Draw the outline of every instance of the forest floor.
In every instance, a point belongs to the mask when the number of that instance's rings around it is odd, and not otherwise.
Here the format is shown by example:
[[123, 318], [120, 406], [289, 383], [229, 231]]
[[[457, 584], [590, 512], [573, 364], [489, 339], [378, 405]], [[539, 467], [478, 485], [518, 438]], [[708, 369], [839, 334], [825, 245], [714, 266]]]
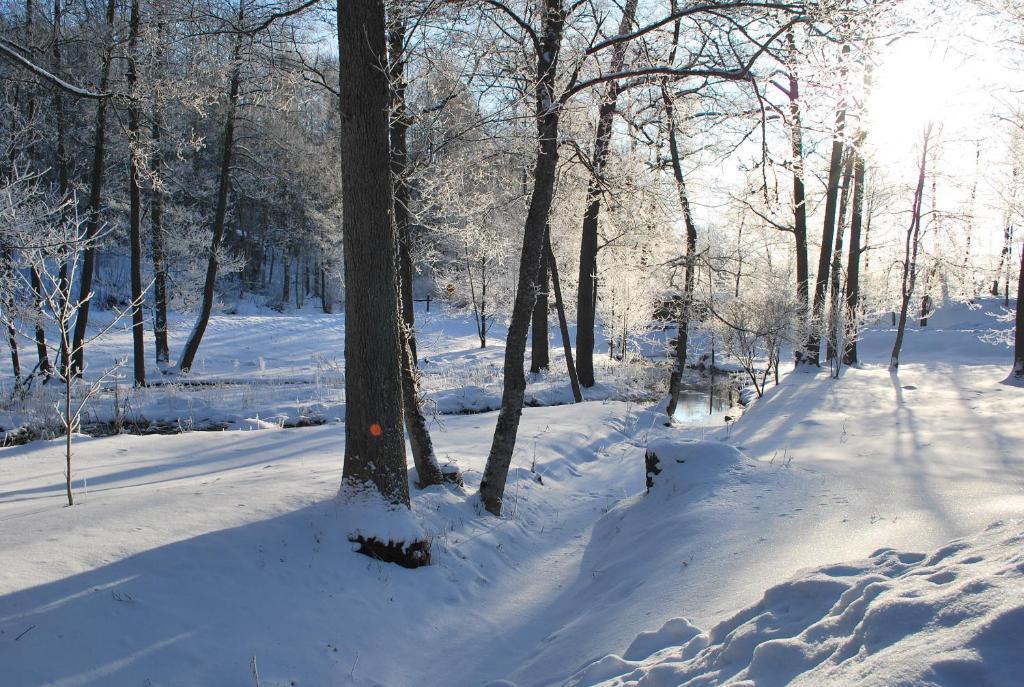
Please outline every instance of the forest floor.
[[[1020, 557], [1024, 510], [1024, 389], [1004, 383], [1010, 353], [978, 338], [994, 325], [984, 309], [939, 312], [927, 329], [909, 331], [898, 375], [887, 368], [892, 331], [872, 329], [861, 343], [865, 365], [830, 379], [826, 371], [790, 373], [730, 427], [719, 412], [667, 429], [657, 404], [612, 400], [525, 409], [501, 520], [478, 512], [475, 497], [496, 414], [438, 416], [431, 427], [439, 457], [457, 461], [465, 469], [466, 487], [444, 486], [415, 492], [413, 510], [433, 542], [434, 565], [411, 572], [354, 554], [345, 536], [350, 525], [334, 500], [340, 478], [344, 425], [78, 439], [75, 508], [64, 507], [61, 444], [41, 440], [0, 450], [0, 682], [13, 685], [375, 685], [592, 684], [714, 684], [747, 677], [760, 685], [783, 684], [800, 672], [824, 669], [806, 643], [772, 654], [763, 640], [822, 635], [836, 604], [884, 602], [864, 589], [888, 585], [892, 594], [925, 599], [911, 608], [890, 604], [871, 617], [890, 630], [881, 640], [843, 630], [844, 648], [828, 655], [849, 669], [806, 684], [884, 684], [898, 682], [869, 660], [891, 650], [903, 684], [1005, 684], [1024, 669], [1024, 658], [991, 636], [1018, 637], [1024, 628], [1024, 562]], [[253, 374], [307, 364], [303, 348], [326, 351], [331, 343], [296, 332], [294, 341], [274, 336], [252, 344]], [[692, 466], [644, 495], [644, 449], [680, 445]], [[965, 609], [947, 650], [924, 631], [953, 621], [909, 622], [961, 603], [968, 593], [983, 601]], [[878, 549], [928, 552], [957, 537], [976, 535], [1000, 519], [1007, 523], [954, 550], [925, 558]], [[240, 349], [246, 342], [211, 326], [208, 351]], [[428, 344], [427, 359], [470, 350], [472, 342]], [[908, 587], [924, 571], [945, 597]], [[976, 560], [988, 560], [973, 576], [958, 572]], [[707, 445], [738, 448], [723, 459]], [[732, 617], [780, 583], [760, 605]]]

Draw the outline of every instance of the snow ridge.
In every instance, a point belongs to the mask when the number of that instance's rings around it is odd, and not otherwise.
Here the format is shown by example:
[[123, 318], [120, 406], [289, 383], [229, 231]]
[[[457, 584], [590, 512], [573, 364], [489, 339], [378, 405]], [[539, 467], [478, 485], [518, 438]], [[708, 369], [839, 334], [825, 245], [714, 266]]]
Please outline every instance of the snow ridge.
[[566, 687], [601, 686], [673, 687], [805, 685], [862, 686], [989, 685], [995, 687], [1018, 685], [1024, 670], [1024, 652], [1020, 643], [1024, 633], [1024, 522], [997, 522], [973, 538], [955, 540], [929, 555], [880, 549], [865, 560], [813, 569], [768, 590], [759, 602], [701, 634], [684, 619], [669, 620], [659, 631], [641, 633], [621, 658], [612, 654], [587, 665], [565, 683]]

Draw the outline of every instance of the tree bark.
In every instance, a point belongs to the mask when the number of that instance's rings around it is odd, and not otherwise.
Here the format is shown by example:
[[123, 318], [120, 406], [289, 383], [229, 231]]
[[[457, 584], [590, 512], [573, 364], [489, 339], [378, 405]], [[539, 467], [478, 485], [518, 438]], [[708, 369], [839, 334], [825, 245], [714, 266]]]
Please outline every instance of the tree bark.
[[853, 175], [854, 153], [852, 147], [847, 146], [844, 161], [835, 242], [831, 266], [830, 283], [830, 297], [826, 354], [826, 360], [830, 363], [839, 362], [839, 326], [843, 319], [840, 310], [841, 297], [840, 292], [841, 286], [840, 277], [846, 217], [851, 191], [851, 182]]
[[[7, 325], [7, 336], [11, 359], [12, 369], [15, 381], [15, 388], [19, 387], [21, 383], [21, 369], [17, 337], [17, 331], [13, 323], [13, 316], [14, 296], [12, 292], [5, 295], [3, 307], [9, 319]], [[14, 284], [13, 273], [14, 269], [13, 252], [10, 248], [5, 248], [0, 259], [2, 263], [2, 278], [9, 281], [13, 290]]]
[[[137, 100], [132, 100], [128, 110], [129, 203], [130, 249], [130, 271], [132, 311], [133, 367], [135, 387], [146, 385], [144, 329], [143, 317], [141, 213], [141, 194], [139, 181], [138, 158], [134, 147], [140, 144], [140, 114]], [[129, 92], [135, 95], [137, 83], [137, 44], [140, 19], [139, 0], [131, 0], [128, 51], [127, 80]]]
[[384, 8], [382, 0], [352, 0], [336, 4], [340, 63], [340, 108], [343, 230], [346, 290], [345, 364], [346, 420], [343, 485], [358, 488], [370, 485], [390, 504], [410, 505], [403, 425], [402, 365], [397, 240], [391, 214], [393, 204], [388, 115], [390, 97], [387, 73], [380, 68], [387, 63]]
[[548, 231], [545, 237], [545, 250], [546, 262], [550, 268], [551, 280], [554, 291], [556, 308], [567, 369], [574, 400], [577, 404], [583, 400], [569, 337], [569, 333], [556, 260], [550, 243], [550, 232]]
[[896, 371], [898, 367], [908, 313], [909, 304], [912, 297], [916, 280], [916, 263], [919, 245], [922, 205], [928, 153], [932, 128], [930, 123], [925, 130], [922, 142], [922, 150], [919, 168], [919, 176], [912, 207], [911, 222], [906, 234], [901, 286], [901, 304], [896, 337], [891, 355], [890, 370]]
[[163, 208], [163, 197], [161, 177], [163, 169], [161, 104], [156, 102], [153, 113], [152, 130], [153, 152], [151, 158], [151, 170], [154, 180], [151, 193], [150, 209], [151, 229], [151, 246], [154, 280], [154, 329], [156, 361], [158, 365], [168, 365], [170, 358], [168, 335], [167, 306], [167, 273], [162, 222]]
[[[550, 368], [548, 317], [548, 287], [549, 281], [548, 266], [549, 262], [546, 253], [541, 256], [541, 262], [538, 273], [538, 288], [537, 297], [533, 308], [531, 330], [532, 337], [531, 358], [531, 373], [536, 373]], [[545, 232], [545, 244], [550, 243], [550, 227]]]
[[[822, 236], [820, 248], [814, 295], [811, 327], [806, 348], [807, 362], [818, 366], [825, 299], [828, 292], [830, 264], [832, 257], [836, 220], [836, 214], [844, 145], [844, 133], [846, 114], [845, 95], [836, 112], [834, 136], [831, 151]], [[842, 61], [840, 83], [845, 85], [847, 72], [846, 61], [850, 49], [848, 44], [843, 44], [841, 56]]]
[[402, 352], [402, 384], [405, 426], [409, 439], [420, 488], [443, 483], [444, 477], [436, 459], [430, 434], [421, 407], [414, 326], [413, 273], [410, 202], [411, 194], [407, 178], [408, 158], [407, 134], [409, 122], [406, 110], [405, 51], [405, 21], [394, 3], [389, 23], [388, 42], [391, 109], [389, 123], [390, 165], [393, 188], [393, 212], [398, 244], [398, 275], [400, 286], [403, 343]]
[[388, 36], [391, 94], [390, 141], [392, 180], [394, 184], [394, 216], [398, 239], [399, 273], [401, 280], [401, 310], [413, 367], [417, 365], [418, 356], [415, 337], [415, 322], [413, 292], [414, 269], [412, 256], [411, 191], [408, 180], [408, 169], [409, 159], [407, 133], [410, 125], [406, 103], [406, 93], [405, 18], [399, 15], [401, 11], [395, 3], [393, 9], [395, 16], [391, 17]]
[[[186, 373], [190, 371], [211, 315], [215, 293], [216, 278], [219, 264], [218, 255], [224, 231], [231, 177], [231, 167], [234, 149], [234, 137], [241, 76], [241, 63], [240, 59], [243, 40], [243, 36], [239, 33], [235, 38], [229, 82], [228, 98], [223, 137], [217, 200], [200, 312], [191, 334], [185, 345], [178, 366], [179, 372]], [[244, 3], [239, 1], [238, 19], [240, 26], [244, 19]]]
[[487, 511], [495, 515], [501, 515], [504, 491], [521, 416], [526, 385], [524, 371], [525, 348], [532, 310], [537, 291], [537, 279], [546, 228], [552, 202], [558, 156], [558, 135], [559, 113], [555, 94], [557, 65], [565, 18], [561, 0], [544, 0], [542, 11], [543, 26], [537, 53], [536, 94], [536, 121], [538, 132], [538, 152], [534, 169], [534, 184], [524, 230], [516, 294], [506, 341], [502, 404], [480, 487], [481, 500]]
[[[797, 299], [800, 306], [800, 323], [806, 327], [809, 312], [809, 270], [807, 232], [807, 219], [804, 178], [804, 160], [802, 144], [802, 122], [799, 95], [799, 80], [796, 68], [797, 50], [793, 30], [788, 30], [786, 36], [789, 52], [789, 108], [791, 121], [790, 134], [793, 175], [794, 235], [796, 258]], [[795, 352], [795, 362], [797, 366], [808, 361], [806, 351], [799, 346]]]
[[858, 143], [853, 150], [854, 160], [854, 188], [849, 250], [847, 267], [846, 310], [848, 321], [847, 331], [844, 341], [843, 365], [852, 366], [858, 363], [857, 341], [859, 334], [860, 302], [860, 257], [863, 250], [861, 240], [863, 217], [865, 173], [865, 163], [861, 153], [864, 137], [863, 132], [858, 138]]
[[666, 410], [669, 424], [671, 424], [678, 405], [686, 362], [688, 343], [688, 332], [695, 286], [695, 265], [697, 245], [697, 230], [693, 220], [681, 165], [681, 157], [678, 144], [673, 102], [666, 85], [662, 83], [662, 92], [669, 129], [668, 136], [673, 175], [686, 230], [686, 248], [684, 274], [684, 291], [678, 317], [675, 350], [676, 363], [670, 376], [669, 387], [669, 399]]
[[[80, 272], [79, 289], [79, 307], [76, 314], [72, 343], [72, 373], [80, 376], [84, 369], [84, 342], [90, 309], [91, 294], [95, 268], [96, 238], [101, 228], [100, 214], [104, 176], [106, 132], [106, 115], [108, 98], [100, 98], [97, 103], [88, 211], [84, 238], [86, 243]], [[115, 0], [108, 0], [106, 10], [106, 27], [107, 33], [101, 65], [99, 92], [107, 92], [114, 45], [113, 29], [116, 5]]]
[[[576, 352], [580, 382], [584, 387], [591, 388], [595, 384], [593, 361], [595, 341], [598, 232], [601, 198], [605, 181], [603, 172], [607, 159], [614, 115], [617, 107], [617, 98], [622, 86], [616, 79], [608, 82], [600, 105], [583, 221], [578, 278]], [[633, 25], [637, 6], [637, 0], [626, 0], [618, 31], [619, 35], [628, 33]], [[628, 42], [624, 40], [613, 47], [609, 71], [614, 73], [622, 70]]]
[[1022, 250], [1021, 263], [1018, 277], [1015, 328], [1014, 362], [1013, 371], [1013, 375], [1018, 379], [1024, 379], [1024, 311], [1021, 307], [1021, 303], [1024, 298], [1024, 250]]

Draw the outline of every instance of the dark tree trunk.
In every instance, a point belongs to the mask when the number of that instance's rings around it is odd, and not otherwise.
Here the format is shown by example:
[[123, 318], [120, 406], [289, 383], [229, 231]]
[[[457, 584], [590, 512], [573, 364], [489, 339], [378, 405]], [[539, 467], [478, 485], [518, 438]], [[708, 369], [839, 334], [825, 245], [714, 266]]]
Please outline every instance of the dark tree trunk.
[[848, 261], [847, 266], [846, 311], [849, 322], [844, 342], [843, 364], [850, 366], [858, 364], [857, 340], [859, 335], [860, 301], [860, 256], [862, 252], [861, 237], [863, 218], [865, 171], [865, 164], [861, 153], [864, 137], [862, 133], [853, 152], [854, 158], [854, 188]]
[[[76, 315], [72, 343], [72, 373], [81, 375], [84, 368], [84, 342], [90, 309], [90, 298], [95, 268], [96, 238], [101, 228], [100, 214], [104, 176], [107, 98], [101, 98], [97, 103], [88, 211], [84, 238], [86, 242], [80, 271], [79, 292], [79, 305]], [[101, 65], [99, 91], [107, 92], [114, 45], [113, 29], [116, 5], [115, 0], [108, 0], [106, 10], [106, 27], [107, 33]]]
[[929, 124], [924, 132], [919, 170], [919, 176], [912, 207], [911, 222], [906, 234], [901, 286], [902, 297], [896, 336], [891, 355], [890, 369], [894, 371], [898, 368], [910, 301], [912, 297], [916, 280], [916, 263], [919, 245], [922, 206], [928, 153], [932, 128]]
[[415, 336], [415, 324], [413, 292], [414, 269], [412, 256], [411, 191], [408, 181], [408, 169], [409, 159], [407, 133], [410, 125], [406, 105], [406, 88], [405, 21], [403, 17], [396, 16], [391, 19], [388, 36], [391, 91], [390, 142], [392, 178], [394, 185], [394, 215], [398, 239], [399, 273], [401, 281], [401, 299], [402, 319], [407, 332], [408, 344], [410, 348], [412, 366], [416, 368], [418, 357]]
[[[802, 144], [802, 123], [799, 96], [799, 81], [796, 69], [797, 50], [793, 31], [789, 30], [786, 35], [790, 56], [789, 77], [789, 108], [791, 120], [790, 134], [793, 163], [793, 184], [794, 232], [796, 259], [796, 284], [801, 324], [806, 325], [809, 314], [809, 270], [807, 232], [807, 219], [804, 177], [804, 160]], [[799, 347], [795, 352], [795, 363], [799, 365], [807, 361], [806, 351]]]
[[575, 403], [581, 403], [583, 399], [578, 378], [577, 370], [574, 361], [572, 347], [570, 341], [567, 321], [562, 294], [557, 264], [550, 242], [550, 233], [546, 231], [545, 242], [545, 254], [547, 264], [550, 268], [550, 274], [554, 292], [556, 308], [566, 364]]
[[1020, 268], [1018, 278], [1015, 329], [1014, 363], [1013, 370], [1013, 375], [1019, 379], [1024, 379], [1024, 311], [1021, 307], [1021, 303], [1024, 298], [1024, 251], [1022, 251]]
[[409, 439], [414, 463], [418, 477], [417, 486], [421, 488], [441, 484], [444, 480], [444, 476], [437, 461], [431, 438], [422, 409], [419, 388], [419, 374], [411, 350], [411, 334], [405, 329], [402, 356], [402, 394], [405, 426]]
[[154, 107], [152, 126], [153, 151], [151, 159], [151, 171], [155, 181], [152, 187], [150, 207], [151, 229], [151, 245], [154, 279], [154, 331], [156, 360], [159, 365], [168, 365], [170, 358], [168, 335], [167, 306], [167, 282], [166, 259], [162, 224], [163, 206], [163, 195], [161, 181], [163, 159], [161, 134], [162, 120], [159, 102]]
[[[541, 262], [538, 273], [538, 289], [536, 301], [533, 309], [531, 330], [532, 336], [531, 359], [531, 373], [536, 373], [550, 368], [548, 320], [548, 287], [549, 281], [547, 257], [545, 253], [541, 258]], [[545, 230], [545, 243], [550, 242], [550, 227]]]
[[[1012, 229], [1011, 218], [1007, 216], [1004, 228], [1004, 239], [998, 266], [996, 272], [991, 289], [991, 296], [999, 296], [1000, 285], [999, 281], [1005, 267], [1004, 305], [1008, 307], [1008, 295], [1012, 257]], [[1014, 182], [1011, 186], [1016, 187], [1016, 179], [1019, 171], [1015, 168], [1012, 173]]]
[[[807, 361], [818, 366], [825, 300], [828, 292], [830, 267], [836, 223], [836, 214], [841, 173], [843, 164], [844, 134], [846, 114], [845, 99], [837, 109], [835, 121], [835, 131], [832, 144], [826, 193], [822, 238], [820, 248], [814, 295], [811, 327], [806, 348]], [[849, 53], [849, 45], [843, 45], [840, 83], [845, 84], [847, 70], [845, 61]]]
[[393, 209], [397, 239], [398, 259], [397, 271], [399, 279], [403, 342], [402, 351], [402, 386], [405, 424], [418, 477], [418, 484], [421, 488], [442, 483], [444, 478], [434, 452], [432, 442], [420, 404], [419, 379], [414, 331], [413, 274], [410, 201], [411, 194], [407, 179], [408, 156], [407, 133], [409, 127], [405, 99], [405, 25], [397, 6], [393, 6], [396, 15], [390, 17], [388, 39], [391, 110], [389, 122], [390, 166], [393, 185]]
[[481, 500], [487, 511], [495, 515], [501, 514], [505, 486], [521, 416], [526, 385], [524, 371], [525, 349], [532, 310], [537, 291], [537, 279], [547, 223], [553, 196], [558, 156], [558, 133], [559, 113], [555, 93], [557, 64], [565, 17], [561, 0], [544, 0], [542, 15], [543, 26], [537, 55], [536, 118], [538, 133], [538, 152], [534, 169], [534, 184], [525, 224], [516, 293], [506, 343], [502, 404], [480, 487]]
[[[138, 157], [134, 148], [140, 144], [140, 114], [137, 101], [131, 101], [128, 111], [129, 202], [130, 250], [130, 271], [132, 311], [133, 366], [135, 386], [146, 386], [145, 368], [145, 353], [143, 313], [141, 216], [141, 194], [139, 180]], [[128, 46], [127, 82], [130, 93], [135, 93], [137, 84], [137, 43], [140, 20], [139, 0], [132, 0], [130, 12], [130, 26]]]
[[[580, 251], [577, 308], [576, 352], [580, 383], [585, 387], [591, 387], [595, 384], [593, 361], [595, 339], [598, 232], [601, 198], [605, 181], [603, 173], [607, 158], [617, 100], [621, 87], [618, 81], [608, 81], [600, 107], [587, 190]], [[629, 32], [633, 24], [638, 0], [626, 0], [619, 28], [619, 36]], [[628, 42], [623, 41], [613, 47], [610, 68], [612, 73], [622, 71]]]
[[[21, 386], [21, 369], [16, 329], [13, 322], [13, 313], [14, 299], [11, 295], [4, 300], [3, 307], [9, 319], [7, 325], [8, 344], [10, 350], [12, 369], [15, 380], [15, 386]], [[2, 278], [10, 279], [13, 287], [13, 273], [14, 269], [13, 252], [9, 247], [2, 251]]]
[[[211, 315], [215, 293], [216, 278], [219, 264], [218, 255], [224, 232], [231, 178], [231, 167], [234, 148], [234, 136], [241, 77], [241, 51], [244, 37], [240, 34], [235, 37], [229, 81], [229, 87], [222, 146], [221, 163], [218, 185], [218, 191], [208, 263], [205, 277], [201, 307], [196, 323], [186, 343], [178, 364], [179, 369], [183, 374], [190, 371]], [[238, 19], [240, 26], [244, 19], [244, 3], [239, 1]]]
[[282, 266], [282, 281], [281, 304], [282, 310], [287, 309], [290, 297], [291, 281], [291, 248], [287, 246], [283, 249]]
[[826, 358], [829, 363], [840, 362], [838, 350], [840, 344], [839, 335], [839, 327], [843, 319], [840, 309], [842, 301], [841, 294], [841, 266], [846, 218], [851, 190], [851, 181], [853, 177], [854, 152], [852, 147], [848, 146], [846, 150], [843, 171], [835, 241], [831, 266], [830, 283], [830, 296]]
[[410, 505], [403, 426], [402, 351], [396, 234], [391, 215], [393, 204], [388, 115], [390, 100], [388, 77], [380, 67], [387, 64], [384, 8], [381, 0], [355, 0], [337, 3], [340, 78], [341, 168], [342, 172], [346, 318], [345, 341], [346, 428], [343, 485], [358, 489], [370, 484], [390, 504]]
[[691, 315], [695, 284], [695, 266], [697, 243], [697, 230], [693, 220], [681, 165], [681, 157], [678, 144], [673, 102], [665, 84], [662, 84], [662, 91], [669, 131], [668, 136], [673, 175], [686, 230], [686, 248], [684, 274], [684, 290], [678, 316], [675, 350], [676, 363], [670, 376], [669, 387], [669, 399], [666, 411], [670, 425], [678, 405], [686, 362], [688, 342], [688, 329]]

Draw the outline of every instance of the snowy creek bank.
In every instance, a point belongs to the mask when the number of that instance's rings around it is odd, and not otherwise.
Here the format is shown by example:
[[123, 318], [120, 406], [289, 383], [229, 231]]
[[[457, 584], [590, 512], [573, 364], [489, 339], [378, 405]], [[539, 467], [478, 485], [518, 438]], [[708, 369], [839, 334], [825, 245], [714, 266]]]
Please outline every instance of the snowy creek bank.
[[[791, 373], [727, 427], [721, 414], [667, 428], [662, 407], [615, 400], [525, 409], [506, 493], [508, 509], [500, 520], [479, 512], [475, 495], [493, 433], [496, 414], [434, 416], [431, 429], [439, 459], [462, 465], [466, 483], [413, 491], [413, 516], [433, 546], [433, 565], [411, 572], [354, 554], [347, 536], [356, 525], [337, 503], [345, 425], [259, 431], [81, 438], [76, 443], [75, 508], [62, 507], [61, 444], [42, 440], [0, 451], [0, 685], [251, 686], [254, 658], [263, 686], [317, 685], [478, 687], [496, 679], [524, 687], [559, 686], [596, 662], [630, 661], [617, 672], [591, 673], [581, 684], [611, 680], [641, 669], [653, 676], [670, 673], [657, 659], [756, 605], [766, 591], [844, 561], [861, 561], [879, 550], [932, 551], [953, 539], [976, 534], [996, 520], [1024, 519], [1024, 389], [1003, 384], [1005, 365], [956, 363], [939, 345], [942, 358], [909, 357], [896, 376], [873, 365], [845, 371], [837, 381], [821, 374]], [[801, 616], [793, 635], [820, 622], [867, 567], [862, 561], [814, 593], [820, 603]], [[756, 663], [739, 636], [771, 625], [750, 616], [715, 636], [741, 667]], [[658, 446], [671, 466], [646, 494], [644, 452]], [[865, 355], [884, 351], [887, 335], [864, 340]], [[754, 681], [768, 686], [782, 669]]]
[[996, 522], [979, 535], [954, 541], [928, 554], [881, 549], [866, 559], [812, 569], [768, 590], [761, 600], [703, 633], [681, 617], [667, 621], [659, 630], [639, 634], [622, 656], [610, 655], [589, 664], [566, 682], [566, 687], [699, 687], [717, 685], [764, 685], [880, 687], [899, 685], [949, 685], [1007, 687], [1019, 685], [1024, 669], [1024, 521]]

